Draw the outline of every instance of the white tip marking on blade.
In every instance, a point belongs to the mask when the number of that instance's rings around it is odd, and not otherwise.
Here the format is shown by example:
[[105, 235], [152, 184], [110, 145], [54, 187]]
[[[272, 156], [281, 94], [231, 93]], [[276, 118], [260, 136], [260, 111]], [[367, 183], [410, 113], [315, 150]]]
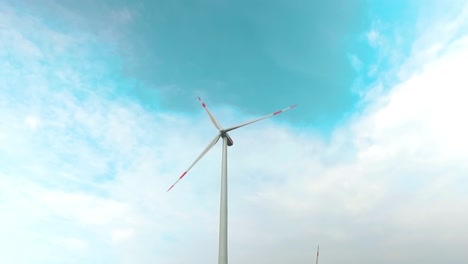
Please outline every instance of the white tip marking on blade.
[[179, 178], [180, 179], [176, 179], [178, 180], [167, 190], [167, 192], [171, 190], [187, 173], [187, 171], [183, 173]]
[[176, 185], [174, 184], [166, 191], [168, 192]]
[[288, 110], [289, 110], [297, 106], [296, 104], [294, 105], [293, 105], [284, 109], [280, 110], [277, 111], [272, 114], [275, 115], [276, 115]]

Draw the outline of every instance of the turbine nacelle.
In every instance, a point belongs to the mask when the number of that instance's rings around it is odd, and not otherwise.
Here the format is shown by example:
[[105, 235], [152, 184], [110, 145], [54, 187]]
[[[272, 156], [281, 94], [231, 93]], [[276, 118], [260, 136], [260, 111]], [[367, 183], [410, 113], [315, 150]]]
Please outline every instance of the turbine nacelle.
[[227, 144], [228, 146], [232, 146], [233, 145], [233, 141], [231, 137], [230, 137], [228, 133], [225, 133], [221, 132], [221, 137], [226, 137], [227, 139]]

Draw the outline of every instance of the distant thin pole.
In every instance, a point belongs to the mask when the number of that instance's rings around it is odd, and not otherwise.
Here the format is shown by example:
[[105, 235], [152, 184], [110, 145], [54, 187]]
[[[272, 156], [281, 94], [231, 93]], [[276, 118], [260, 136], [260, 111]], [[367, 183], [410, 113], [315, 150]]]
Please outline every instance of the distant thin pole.
[[319, 254], [319, 245], [318, 245], [316, 259], [316, 264], [318, 264]]

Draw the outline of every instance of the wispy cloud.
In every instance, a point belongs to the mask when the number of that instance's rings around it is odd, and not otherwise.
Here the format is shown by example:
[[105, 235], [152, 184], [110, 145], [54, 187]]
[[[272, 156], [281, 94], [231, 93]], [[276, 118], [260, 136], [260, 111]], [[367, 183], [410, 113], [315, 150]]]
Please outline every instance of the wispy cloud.
[[357, 55], [353, 54], [349, 54], [348, 57], [352, 66], [355, 71], [359, 72], [361, 70], [362, 66], [362, 62]]

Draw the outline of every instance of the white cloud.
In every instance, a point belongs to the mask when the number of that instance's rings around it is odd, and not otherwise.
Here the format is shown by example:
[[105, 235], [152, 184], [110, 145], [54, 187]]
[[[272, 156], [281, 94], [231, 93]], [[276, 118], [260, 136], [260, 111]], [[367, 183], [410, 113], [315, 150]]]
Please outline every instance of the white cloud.
[[40, 122], [40, 121], [37, 117], [33, 116], [27, 116], [24, 121], [27, 126], [33, 129], [37, 128], [39, 126]]
[[134, 235], [134, 230], [129, 228], [125, 228], [127, 229], [116, 229], [112, 230], [112, 241], [115, 243], [119, 243], [129, 239]]
[[88, 248], [88, 244], [84, 241], [76, 238], [65, 238], [67, 239], [63, 239], [63, 243], [68, 247], [73, 250], [85, 250]]
[[348, 59], [349, 59], [352, 66], [355, 71], [358, 72], [361, 70], [362, 66], [362, 62], [357, 55], [351, 54], [349, 56], [348, 54]]
[[369, 43], [372, 47], [378, 47], [381, 41], [381, 37], [379, 32], [375, 29], [371, 29], [366, 35], [367, 39]]

